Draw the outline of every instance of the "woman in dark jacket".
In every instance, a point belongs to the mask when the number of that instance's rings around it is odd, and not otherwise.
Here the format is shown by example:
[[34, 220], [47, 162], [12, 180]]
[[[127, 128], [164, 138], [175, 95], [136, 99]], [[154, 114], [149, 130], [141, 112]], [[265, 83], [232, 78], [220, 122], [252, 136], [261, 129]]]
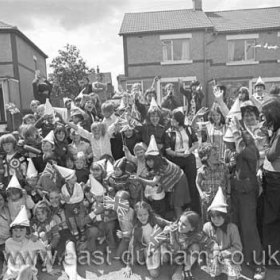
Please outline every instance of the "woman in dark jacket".
[[172, 113], [171, 128], [167, 130], [166, 137], [165, 145], [167, 157], [168, 159], [176, 164], [181, 167], [185, 174], [188, 180], [189, 187], [191, 199], [191, 206], [194, 211], [200, 213], [200, 207], [199, 194], [198, 194], [195, 182], [197, 173], [196, 166], [196, 161], [195, 157], [193, 153], [198, 146], [198, 140], [196, 135], [193, 129], [189, 126], [184, 125], [185, 116], [180, 110], [176, 109]]

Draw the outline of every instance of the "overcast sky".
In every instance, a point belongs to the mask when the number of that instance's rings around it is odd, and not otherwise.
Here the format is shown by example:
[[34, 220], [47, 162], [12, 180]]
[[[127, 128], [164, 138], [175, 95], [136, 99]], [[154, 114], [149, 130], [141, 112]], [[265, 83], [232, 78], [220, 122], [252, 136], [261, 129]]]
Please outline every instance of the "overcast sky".
[[[123, 17], [125, 12], [137, 12], [182, 9], [192, 9], [192, 0], [41, 0], [0, 0], [0, 20], [12, 25], [16, 26], [40, 48], [49, 56], [47, 64], [59, 53], [56, 52], [68, 43], [76, 45], [80, 50], [82, 56], [90, 67], [95, 67], [99, 65], [102, 72], [112, 72], [114, 85], [116, 85], [116, 75], [124, 73], [123, 58], [122, 38], [118, 35]], [[203, 0], [203, 9], [206, 11], [211, 11], [265, 7], [272, 7], [280, 5], [279, 0], [226, 0], [222, 1], [214, 0]]]

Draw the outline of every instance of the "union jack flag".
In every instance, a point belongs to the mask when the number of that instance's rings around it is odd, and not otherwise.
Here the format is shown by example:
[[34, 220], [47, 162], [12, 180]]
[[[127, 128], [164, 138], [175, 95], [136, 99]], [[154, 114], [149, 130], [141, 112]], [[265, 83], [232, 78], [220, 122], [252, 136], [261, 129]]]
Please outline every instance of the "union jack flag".
[[12, 103], [9, 103], [5, 105], [5, 106], [10, 113], [13, 114], [19, 113], [20, 111], [16, 106], [16, 105]]
[[108, 196], [104, 196], [104, 208], [109, 209], [110, 209], [114, 210], [117, 214], [122, 216], [126, 214], [129, 210], [129, 202], [126, 200], [121, 199], [118, 197], [112, 198]]
[[169, 239], [169, 233], [163, 230], [157, 225], [154, 228], [153, 232], [151, 236], [149, 246], [151, 250], [153, 250], [159, 247], [161, 244]]

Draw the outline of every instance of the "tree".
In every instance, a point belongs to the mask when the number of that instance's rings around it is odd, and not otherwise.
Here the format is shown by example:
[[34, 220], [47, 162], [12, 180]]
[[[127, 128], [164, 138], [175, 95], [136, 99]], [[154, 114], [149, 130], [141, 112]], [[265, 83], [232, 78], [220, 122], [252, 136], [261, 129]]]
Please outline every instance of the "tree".
[[81, 57], [79, 49], [73, 45], [67, 44], [63, 49], [58, 51], [59, 55], [53, 59], [50, 65], [53, 71], [49, 76], [50, 80], [53, 84], [53, 94], [56, 96], [68, 96], [72, 98], [78, 95], [80, 89], [78, 81], [85, 77], [89, 73], [93, 73], [95, 69], [90, 69], [86, 64], [83, 58]]

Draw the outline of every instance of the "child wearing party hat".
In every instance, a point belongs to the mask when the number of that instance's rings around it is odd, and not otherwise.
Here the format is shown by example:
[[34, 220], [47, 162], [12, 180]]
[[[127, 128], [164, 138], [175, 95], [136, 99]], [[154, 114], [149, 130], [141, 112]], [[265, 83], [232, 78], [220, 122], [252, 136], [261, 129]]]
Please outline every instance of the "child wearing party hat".
[[77, 241], [85, 242], [85, 228], [84, 224], [85, 210], [83, 203], [84, 198], [84, 194], [82, 186], [77, 182], [77, 178], [74, 170], [69, 169], [58, 165], [54, 165], [55, 168], [65, 180], [65, 184], [62, 186], [61, 191], [64, 203], [65, 203], [65, 215], [69, 225], [71, 232]]
[[8, 206], [12, 221], [14, 220], [20, 211], [21, 207], [25, 206], [27, 210], [28, 216], [31, 217], [31, 213], [30, 212], [33, 208], [35, 204], [34, 203], [31, 197], [27, 193], [21, 186], [16, 176], [15, 173], [10, 181], [8, 186], [6, 190], [7, 194]]
[[242, 246], [238, 228], [235, 224], [229, 222], [228, 211], [228, 205], [224, 196], [223, 191], [220, 186], [211, 204], [208, 208], [208, 213], [210, 217], [210, 221], [204, 224], [203, 229], [207, 236], [215, 239], [217, 243], [212, 249], [213, 251], [208, 253], [207, 268], [204, 269], [213, 277], [223, 274], [227, 275], [229, 280], [239, 279], [240, 275], [241, 268], [239, 264], [243, 256], [242, 251]]
[[42, 258], [46, 263], [46, 268], [48, 273], [52, 275], [57, 275], [58, 271], [53, 269], [51, 264], [51, 260], [47, 258], [47, 254], [46, 249], [44, 245], [41, 241], [33, 241], [27, 237], [30, 232], [30, 220], [29, 222], [27, 211], [24, 205], [14, 220], [10, 225], [11, 233], [12, 236], [5, 243], [5, 249], [7, 261], [7, 269], [4, 275], [3, 280], [8, 280], [17, 279], [18, 276], [23, 266], [26, 265], [30, 266], [32, 272], [33, 280], [38, 278], [36, 276], [38, 271], [36, 267], [37, 261], [38, 251]]

